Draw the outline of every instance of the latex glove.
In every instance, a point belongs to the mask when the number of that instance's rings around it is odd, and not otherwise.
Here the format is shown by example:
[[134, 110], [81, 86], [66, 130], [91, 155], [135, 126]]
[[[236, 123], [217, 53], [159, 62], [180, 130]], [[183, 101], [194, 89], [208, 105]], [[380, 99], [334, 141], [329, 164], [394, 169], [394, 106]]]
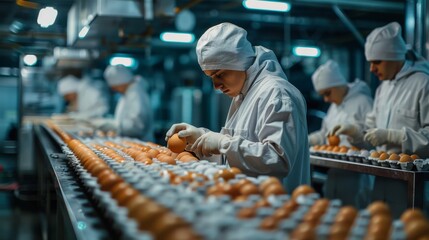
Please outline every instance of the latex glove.
[[193, 152], [198, 156], [204, 156], [209, 157], [213, 155], [214, 154], [220, 154], [220, 149], [222, 141], [226, 140], [230, 138], [225, 135], [218, 133], [213, 132], [209, 132], [204, 134], [196, 140], [189, 150]]
[[188, 144], [192, 144], [201, 136], [206, 132], [202, 128], [197, 128], [189, 124], [185, 123], [179, 123], [177, 124], [173, 124], [166, 134], [165, 141], [169, 141], [168, 140], [173, 134], [178, 133], [178, 136], [182, 138], [186, 138], [186, 140]]
[[401, 145], [404, 137], [405, 137], [405, 134], [403, 130], [387, 129], [374, 128], [368, 130], [364, 137], [364, 140], [369, 142], [374, 146], [378, 146], [389, 143], [392, 144]]
[[309, 145], [311, 146], [323, 144], [324, 140], [323, 134], [318, 132], [314, 132], [316, 133], [311, 133], [308, 137]]
[[346, 135], [353, 138], [359, 137], [361, 135], [359, 126], [355, 124], [341, 124], [337, 125], [329, 131], [326, 137], [328, 137], [334, 135], [339, 135], [341, 134]]

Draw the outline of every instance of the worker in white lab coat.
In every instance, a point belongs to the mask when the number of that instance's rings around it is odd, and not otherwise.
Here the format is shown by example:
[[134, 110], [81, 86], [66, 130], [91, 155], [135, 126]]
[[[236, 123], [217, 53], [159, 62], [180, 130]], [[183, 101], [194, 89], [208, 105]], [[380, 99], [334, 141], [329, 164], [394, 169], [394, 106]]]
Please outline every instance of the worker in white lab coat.
[[118, 135], [138, 138], [147, 141], [153, 141], [153, 115], [149, 97], [144, 86], [145, 83], [143, 78], [137, 75], [135, 76], [130, 69], [122, 65], [116, 65], [114, 66], [108, 66], [104, 72], [104, 76], [108, 84], [112, 90], [117, 92], [122, 95], [115, 109], [114, 119], [104, 119], [100, 122], [96, 123], [101, 130], [112, 130], [116, 131]]
[[[409, 58], [404, 40], [401, 35], [401, 27], [396, 21], [382, 27], [374, 29], [367, 37], [365, 45], [365, 55], [370, 64], [370, 71], [376, 75], [381, 82], [376, 92], [373, 109], [367, 116], [364, 129], [354, 124], [344, 124], [334, 127], [332, 134], [345, 134], [352, 137], [353, 141], [358, 143], [364, 140], [370, 143], [378, 149], [399, 153], [417, 154], [425, 158], [429, 157], [429, 64], [420, 57]], [[376, 178], [374, 193], [374, 199], [382, 199], [386, 201], [396, 210], [403, 210], [406, 206], [403, 200], [407, 193], [404, 182], [381, 178]]]
[[[359, 80], [349, 84], [341, 72], [337, 63], [333, 60], [329, 60], [315, 71], [312, 76], [312, 81], [315, 89], [323, 98], [325, 102], [332, 103], [329, 108], [326, 116], [323, 120], [321, 129], [310, 134], [309, 139], [310, 145], [316, 145], [327, 144], [327, 136], [329, 131], [335, 126], [342, 123], [347, 123], [360, 125], [364, 124], [366, 114], [370, 112], [372, 108], [373, 101], [370, 90], [367, 84]], [[342, 200], [344, 204], [348, 205], [365, 206], [369, 200], [368, 194], [369, 180], [368, 176], [348, 171], [333, 168], [328, 170], [328, 176], [327, 181], [324, 187], [325, 191], [325, 196], [329, 198], [338, 198]], [[351, 147], [345, 135], [340, 135], [340, 145]]]
[[107, 114], [109, 110], [109, 91], [107, 85], [101, 81], [93, 80], [85, 75], [81, 80], [72, 75], [68, 75], [59, 80], [57, 87], [60, 94], [68, 104], [67, 107], [67, 112], [66, 116], [74, 119], [87, 120], [93, 118], [100, 118]]
[[233, 98], [228, 114], [226, 122], [220, 133], [213, 132], [203, 128], [197, 128], [186, 123], [174, 124], [166, 134], [167, 139], [178, 131], [179, 137], [186, 137], [188, 144], [188, 150], [192, 151], [201, 158], [207, 158], [213, 155], [224, 160], [229, 166], [239, 168], [246, 174], [251, 176], [262, 175], [270, 175], [283, 179], [287, 191], [291, 191], [301, 184], [309, 184], [310, 179], [309, 170], [310, 170], [306, 118], [306, 106], [305, 101], [301, 94], [288, 80], [272, 51], [261, 46], [252, 46], [247, 39], [247, 32], [243, 29], [230, 23], [222, 23], [207, 30], [198, 41], [196, 49], [199, 64], [205, 74], [211, 78], [214, 88]]

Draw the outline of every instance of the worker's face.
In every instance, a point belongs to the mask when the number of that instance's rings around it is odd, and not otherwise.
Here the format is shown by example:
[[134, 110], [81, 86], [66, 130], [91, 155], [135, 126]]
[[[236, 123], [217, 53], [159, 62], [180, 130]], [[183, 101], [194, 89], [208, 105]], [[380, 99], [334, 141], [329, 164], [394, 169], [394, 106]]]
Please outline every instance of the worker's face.
[[72, 103], [76, 101], [77, 99], [77, 93], [75, 92], [71, 93], [68, 93], [63, 96], [65, 101], [69, 103]]
[[394, 79], [395, 75], [399, 72], [400, 68], [398, 70], [398, 62], [396, 61], [390, 61], [378, 60], [376, 61], [370, 61], [370, 71], [377, 76], [380, 81], [389, 80], [390, 80]]
[[319, 91], [318, 93], [322, 96], [324, 101], [330, 103], [334, 103], [338, 105], [343, 101], [344, 96], [341, 91], [339, 87], [332, 87], [330, 88], [324, 89]]
[[129, 84], [122, 84], [120, 85], [112, 86], [109, 88], [113, 89], [111, 90], [117, 92], [121, 94], [124, 94], [125, 93], [127, 89]]
[[239, 95], [246, 79], [246, 71], [226, 70], [205, 70], [204, 73], [212, 79], [213, 85], [215, 89], [219, 89], [221, 91], [225, 94], [231, 97], [235, 97]]

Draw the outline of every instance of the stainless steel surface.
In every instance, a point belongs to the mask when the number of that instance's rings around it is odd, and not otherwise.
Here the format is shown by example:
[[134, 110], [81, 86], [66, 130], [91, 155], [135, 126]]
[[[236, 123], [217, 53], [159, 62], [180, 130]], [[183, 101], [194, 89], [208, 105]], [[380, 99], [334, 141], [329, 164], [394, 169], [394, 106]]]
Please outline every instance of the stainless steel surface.
[[407, 198], [407, 206], [412, 208], [416, 207], [426, 209], [424, 198], [424, 182], [429, 181], [429, 172], [425, 172], [409, 171], [398, 169], [388, 168], [384, 167], [346, 161], [329, 158], [322, 157], [311, 155], [310, 160], [311, 165], [316, 166], [339, 169], [362, 173], [394, 179], [405, 181], [407, 184], [408, 191]]
[[67, 165], [67, 159], [58, 144], [63, 142], [49, 129], [39, 125], [35, 126], [36, 144], [37, 152], [41, 153], [38, 160], [39, 170], [39, 189], [41, 196], [41, 201], [40, 203], [43, 207], [44, 215], [48, 221], [45, 225], [44, 231], [44, 235], [51, 239], [105, 239], [110, 237], [108, 230], [109, 228], [105, 226], [98, 213], [93, 206], [93, 204], [88, 198]]

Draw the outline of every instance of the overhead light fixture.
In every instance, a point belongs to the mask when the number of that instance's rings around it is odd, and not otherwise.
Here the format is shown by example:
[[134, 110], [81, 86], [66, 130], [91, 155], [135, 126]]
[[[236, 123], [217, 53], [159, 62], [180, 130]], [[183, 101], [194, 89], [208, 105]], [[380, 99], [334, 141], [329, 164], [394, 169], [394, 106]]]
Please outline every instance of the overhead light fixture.
[[37, 20], [37, 22], [41, 27], [46, 28], [54, 23], [56, 19], [58, 12], [55, 8], [51, 7], [46, 7], [41, 9], [40, 9]]
[[193, 43], [195, 39], [195, 38], [194, 34], [190, 33], [186, 33], [168, 32], [164, 32], [160, 34], [160, 39], [165, 42], [169, 42], [186, 43]]
[[289, 12], [291, 8], [291, 7], [290, 3], [277, 1], [254, 0], [253, 0], [243, 0], [242, 4], [245, 8], [250, 9], [259, 10], [272, 11], [285, 12]]
[[31, 54], [27, 54], [29, 55], [25, 55], [23, 58], [23, 61], [25, 65], [30, 66], [32, 66], [36, 64], [37, 63], [37, 59], [36, 55]]
[[317, 47], [308, 47], [296, 46], [298, 47], [294, 47], [292, 51], [294, 55], [298, 56], [307, 57], [319, 57], [321, 53], [320, 49]]
[[123, 66], [135, 69], [137, 66], [137, 62], [134, 58], [130, 57], [124, 57], [114, 56], [116, 57], [112, 57], [109, 62], [111, 66], [112, 64], [113, 66], [118, 65], [123, 65]]
[[89, 31], [90, 27], [87, 25], [83, 27], [80, 31], [78, 35], [78, 37], [82, 39], [83, 38], [86, 36]]

